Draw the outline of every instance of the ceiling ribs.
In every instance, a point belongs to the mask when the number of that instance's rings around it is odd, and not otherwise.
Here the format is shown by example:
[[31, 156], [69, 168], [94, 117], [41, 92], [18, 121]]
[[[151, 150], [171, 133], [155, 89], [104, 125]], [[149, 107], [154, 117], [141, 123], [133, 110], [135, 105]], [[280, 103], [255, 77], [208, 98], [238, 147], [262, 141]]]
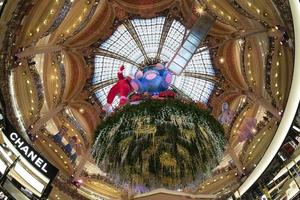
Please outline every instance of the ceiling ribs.
[[160, 57], [162, 50], [164, 44], [168, 34], [171, 26], [174, 20], [174, 18], [170, 15], [168, 15], [165, 20], [164, 23], [160, 39], [158, 50], [156, 57], [158, 59], [160, 59]]
[[117, 78], [113, 78], [111, 79], [105, 80], [95, 84], [91, 86], [91, 91], [94, 92], [100, 89], [104, 88], [117, 82], [118, 80]]
[[130, 34], [134, 40], [138, 47], [141, 51], [144, 57], [144, 59], [145, 63], [149, 63], [150, 61], [149, 57], [148, 57], [143, 45], [141, 41], [135, 28], [130, 20], [125, 20], [124, 22], [124, 26], [125, 26], [127, 30]]
[[204, 80], [215, 84], [219, 81], [217, 77], [213, 75], [203, 74], [205, 73], [193, 72], [183, 72], [182, 75], [187, 77], [191, 77]]
[[138, 67], [139, 69], [140, 67], [141, 66], [137, 63], [126, 57], [110, 51], [102, 49], [94, 48], [92, 54], [97, 55], [99, 55], [112, 58], [120, 60], [124, 62], [126, 62]]

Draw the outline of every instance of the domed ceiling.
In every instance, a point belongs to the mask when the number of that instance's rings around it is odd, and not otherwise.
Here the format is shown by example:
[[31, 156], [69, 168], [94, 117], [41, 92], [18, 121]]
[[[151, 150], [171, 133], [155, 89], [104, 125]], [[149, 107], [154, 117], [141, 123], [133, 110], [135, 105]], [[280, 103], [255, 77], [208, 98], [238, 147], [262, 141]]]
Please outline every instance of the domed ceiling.
[[[93, 88], [104, 82], [108, 83], [109, 80], [113, 80], [116, 76], [120, 65], [126, 65], [124, 74], [134, 76], [138, 69], [148, 62], [158, 62], [167, 63], [175, 55], [176, 51], [182, 43], [185, 35], [190, 31], [181, 23], [170, 17], [155, 17], [157, 18], [128, 20], [118, 26], [113, 35], [99, 46], [99, 50], [95, 50], [95, 67], [92, 82]], [[202, 46], [199, 53], [194, 54], [188, 65], [184, 71], [192, 76], [184, 75], [173, 77], [173, 86], [195, 101], [207, 102], [214, 86], [214, 79], [215, 73], [211, 63], [210, 53], [206, 46]], [[108, 92], [112, 85], [108, 85], [108, 86], [94, 90], [96, 96], [104, 106]], [[131, 23], [136, 32], [138, 39], [136, 39], [141, 41], [142, 49], [144, 48], [145, 56], [141, 50], [125, 24], [129, 23]], [[200, 78], [195, 78], [194, 74], [200, 74], [203, 76], [210, 76], [212, 81], [208, 81]], [[165, 24], [169, 24], [168, 30], [163, 30], [164, 26]], [[114, 102], [118, 102], [117, 98]], [[161, 37], [163, 33], [165, 36]]]
[[[129, 184], [119, 184], [101, 169], [97, 165], [92, 155], [96, 126], [105, 123], [106, 115], [103, 110], [109, 90], [117, 81], [117, 75], [120, 65], [125, 65], [124, 76], [133, 76], [145, 66], [161, 63], [168, 67], [194, 27], [202, 16], [211, 16], [215, 20], [207, 33], [187, 64], [180, 73], [174, 73], [171, 88], [198, 108], [203, 109], [221, 123], [226, 141], [225, 150], [216, 167], [210, 170], [210, 175], [191, 185], [177, 185], [177, 192], [199, 198], [203, 195], [209, 194], [211, 198], [226, 197], [236, 191], [258, 165], [272, 140], [281, 121], [289, 95], [293, 75], [294, 41], [293, 23], [288, 2], [279, 0], [248, 1], [236, 0], [230, 1], [208, 0], [163, 0], [159, 1], [147, 0], [51, 0], [35, 1], [22, 0], [9, 2], [1, 19], [7, 26], [0, 30], [1, 48], [1, 89], [7, 105], [8, 116], [21, 133], [52, 163], [61, 171], [53, 184], [52, 199], [62, 198], [69, 199], [117, 199], [138, 198], [138, 194], [149, 189], [133, 187]], [[73, 182], [83, 181], [77, 190]], [[113, 105], [116, 106], [119, 100], [117, 97]], [[71, 149], [63, 148], [70, 143]]]

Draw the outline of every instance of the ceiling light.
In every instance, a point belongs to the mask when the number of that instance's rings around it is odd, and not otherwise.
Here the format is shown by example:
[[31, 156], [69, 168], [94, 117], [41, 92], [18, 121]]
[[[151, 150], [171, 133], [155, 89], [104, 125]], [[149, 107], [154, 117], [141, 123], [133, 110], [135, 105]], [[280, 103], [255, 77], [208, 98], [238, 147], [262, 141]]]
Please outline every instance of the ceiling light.
[[200, 15], [204, 12], [204, 8], [199, 6], [199, 7], [196, 8], [196, 13]]
[[80, 113], [84, 113], [86, 111], [82, 108], [80, 108], [79, 111]]
[[300, 132], [300, 128], [298, 128], [298, 127], [294, 125], [293, 128], [295, 130], [298, 132]]
[[224, 58], [222, 56], [219, 60], [219, 61], [222, 65], [224, 62]]

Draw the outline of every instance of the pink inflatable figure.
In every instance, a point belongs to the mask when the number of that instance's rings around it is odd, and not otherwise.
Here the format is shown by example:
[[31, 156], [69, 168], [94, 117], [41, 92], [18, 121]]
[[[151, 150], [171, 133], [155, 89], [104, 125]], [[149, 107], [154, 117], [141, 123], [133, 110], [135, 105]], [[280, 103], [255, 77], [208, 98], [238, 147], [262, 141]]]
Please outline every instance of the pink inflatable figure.
[[219, 122], [223, 125], [229, 125], [232, 121], [234, 116], [234, 112], [232, 110], [231, 111], [227, 102], [224, 102], [222, 106], [222, 112], [219, 116], [218, 118]]
[[252, 138], [255, 135], [256, 131], [256, 127], [257, 121], [255, 118], [251, 118], [247, 117], [248, 118], [245, 118], [239, 128], [239, 141], [242, 142]]

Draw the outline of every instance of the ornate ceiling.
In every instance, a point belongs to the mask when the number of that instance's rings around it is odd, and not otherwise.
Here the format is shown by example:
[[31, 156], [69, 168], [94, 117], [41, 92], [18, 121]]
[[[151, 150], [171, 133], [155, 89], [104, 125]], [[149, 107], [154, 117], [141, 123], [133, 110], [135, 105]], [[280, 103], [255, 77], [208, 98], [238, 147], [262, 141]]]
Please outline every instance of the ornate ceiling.
[[[101, 105], [105, 105], [108, 92], [111, 87], [116, 81], [116, 76], [119, 66], [125, 64], [125, 75], [133, 77], [139, 68], [146, 64], [145, 61], [167, 63], [171, 59], [189, 31], [188, 29], [173, 17], [169, 16], [167, 17], [159, 17], [147, 19], [142, 19], [126, 20], [118, 27], [111, 37], [101, 44], [99, 48], [94, 50], [95, 58], [94, 72], [91, 84], [96, 97], [100, 100]], [[199, 101], [207, 104], [207, 102], [216, 82], [215, 76], [215, 72], [211, 63], [210, 53], [208, 47], [204, 46], [199, 49], [199, 53], [194, 54], [191, 60], [181, 76], [174, 76], [172, 86], [179, 90], [195, 101]], [[131, 23], [135, 31], [138, 39], [134, 39], [135, 34], [128, 30]], [[210, 77], [210, 79], [200, 79], [203, 77]], [[114, 103], [118, 102], [117, 98]]]
[[[238, 0], [100, 0], [32, 0], [8, 1], [0, 22], [9, 24], [0, 30], [1, 50], [1, 76], [2, 92], [10, 106], [8, 109], [12, 123], [26, 136], [26, 132], [39, 137], [31, 141], [42, 154], [60, 169], [60, 176], [54, 183], [54, 190], [50, 199], [56, 199], [55, 194], [64, 198], [74, 199], [78, 194], [83, 199], [92, 199], [98, 196], [113, 198], [125, 198], [136, 194], [129, 188], [124, 188], [114, 184], [96, 165], [90, 154], [95, 128], [103, 119], [101, 108], [108, 89], [114, 82], [119, 64], [125, 63], [128, 67], [126, 73], [133, 74], [144, 60], [131, 32], [135, 31], [149, 57], [155, 58], [158, 52], [162, 61], [167, 62], [180, 44], [183, 37], [201, 14], [206, 13], [217, 18], [205, 40], [201, 45], [186, 69], [185, 73], [174, 80], [173, 84], [194, 100], [206, 103], [216, 118], [221, 115], [223, 102], [227, 102], [230, 110], [234, 112], [233, 120], [224, 125], [225, 135], [228, 141], [227, 149], [218, 167], [213, 170], [213, 175], [198, 185], [198, 189], [192, 191], [187, 188], [179, 188], [190, 194], [209, 194], [225, 196], [236, 190], [258, 163], [276, 131], [287, 101], [293, 73], [294, 50], [293, 45], [293, 29], [288, 2], [279, 0], [248, 1]], [[74, 147], [69, 155], [52, 139], [62, 129], [66, 133], [61, 141], [64, 146], [71, 142]], [[67, 180], [71, 175], [84, 181], [76, 196], [72, 186]], [[164, 45], [160, 44], [161, 37], [165, 37]], [[125, 26], [130, 21], [134, 29]], [[74, 153], [78, 158], [71, 157]]]

